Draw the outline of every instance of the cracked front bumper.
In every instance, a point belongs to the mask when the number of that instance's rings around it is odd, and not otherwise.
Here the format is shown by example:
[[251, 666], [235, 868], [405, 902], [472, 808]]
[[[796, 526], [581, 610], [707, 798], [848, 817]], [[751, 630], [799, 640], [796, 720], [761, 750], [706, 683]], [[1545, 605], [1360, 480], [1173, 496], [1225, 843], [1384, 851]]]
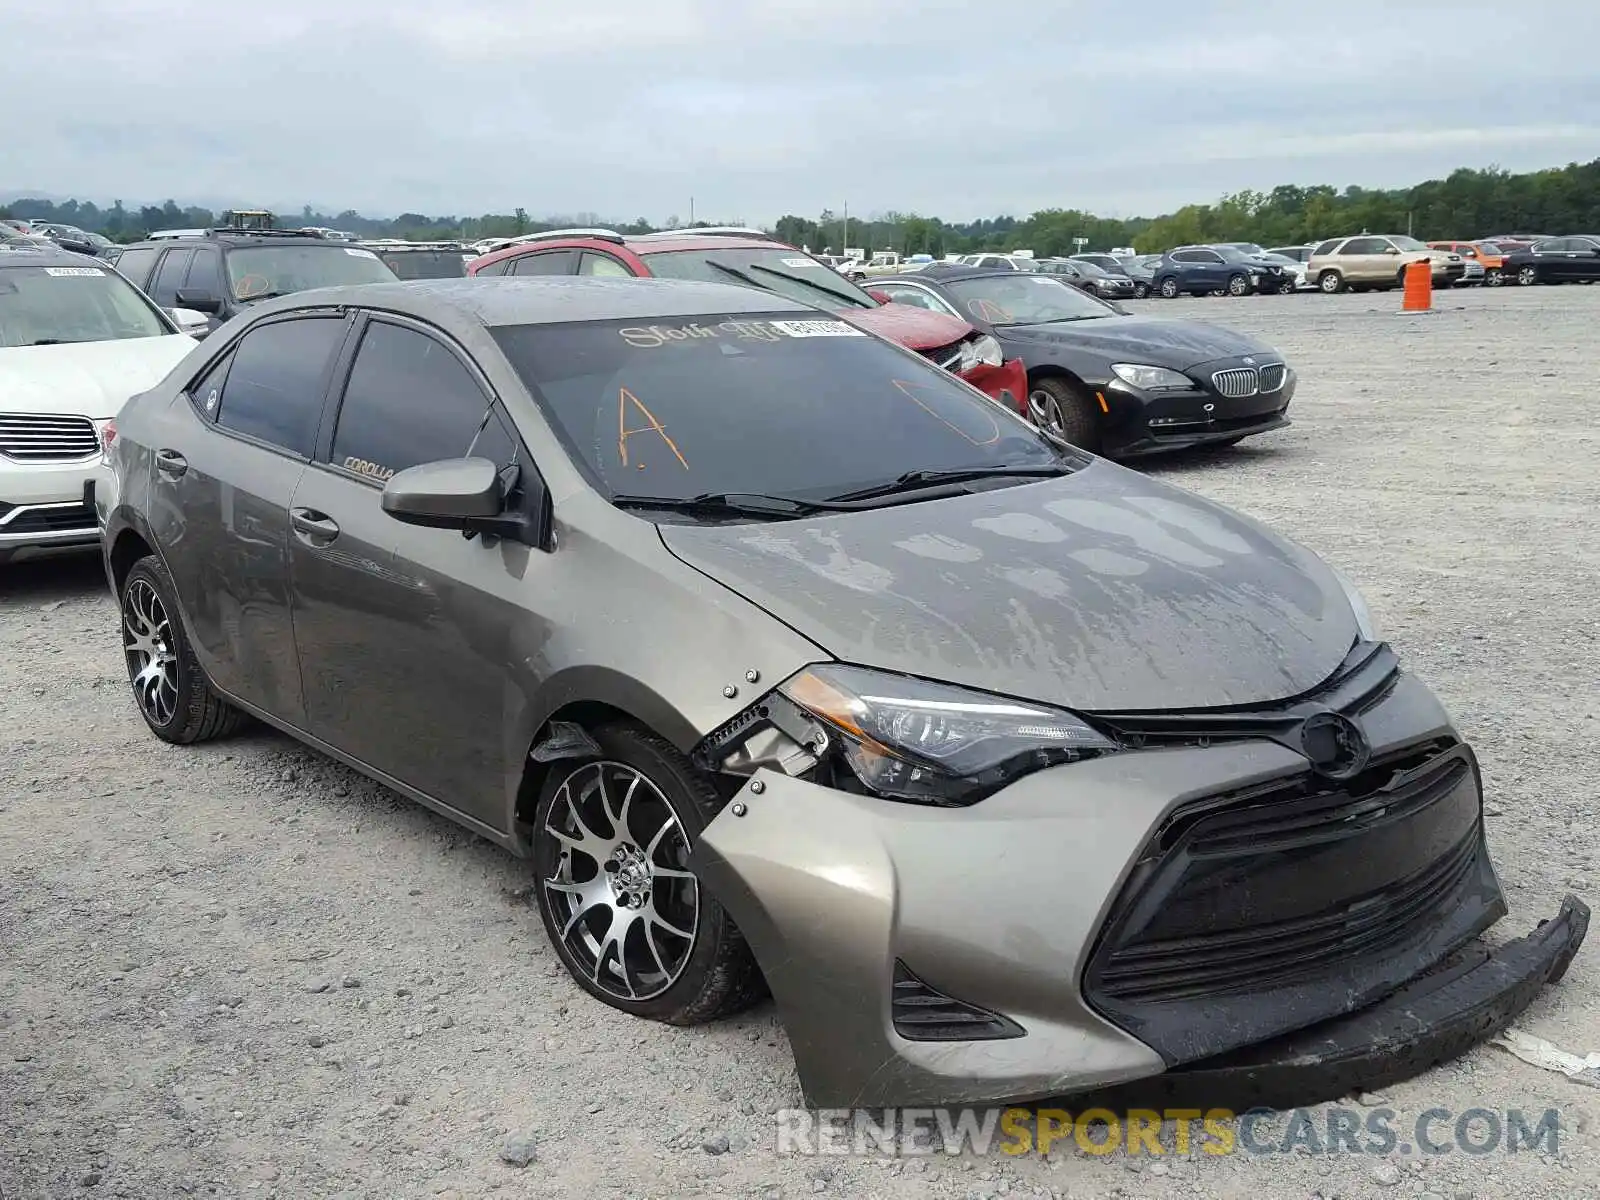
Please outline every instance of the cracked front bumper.
[[[1543, 951], [1505, 956], [1433, 992], [1427, 1009], [1389, 999], [1441, 971], [1505, 910], [1483, 843], [1476, 769], [1429, 690], [1405, 675], [1360, 718], [1378, 764], [1436, 743], [1457, 745], [1427, 791], [1414, 771], [1396, 770], [1393, 785], [1354, 799], [1317, 793], [1314, 803], [1342, 815], [1306, 836], [1282, 831], [1270, 858], [1222, 857], [1212, 817], [1253, 806], [1278, 820], [1299, 810], [1292, 798], [1307, 776], [1305, 759], [1278, 743], [1254, 739], [1120, 753], [1036, 772], [969, 808], [934, 808], [878, 800], [763, 770], [706, 826], [695, 866], [740, 926], [765, 974], [788, 1032], [806, 1101], [825, 1108], [1016, 1102], [1196, 1073], [1230, 1054], [1289, 1088], [1315, 1093], [1331, 1058], [1302, 1050], [1319, 1028], [1357, 1030], [1361, 1040], [1333, 1054], [1354, 1074], [1456, 1054], [1522, 1009], [1546, 981], [1558, 978], [1588, 925], [1580, 904], [1538, 941]], [[1300, 974], [1251, 976], [1242, 987], [1216, 972], [1218, 952], [1260, 961], [1264, 946], [1282, 944], [1304, 954], [1299, 938], [1317, 920], [1316, 938], [1362, 937], [1357, 963], [1326, 953]], [[1201, 979], [1186, 958], [1141, 979], [1136, 1003], [1111, 1003], [1100, 965], [1137, 916], [1140, 935], [1125, 943], [1138, 956], [1206, 943]], [[1178, 848], [1203, 865], [1171, 898], [1177, 914], [1147, 901], [1172, 875], [1159, 869]], [[1375, 941], [1368, 921], [1399, 889], [1426, 901]], [[1187, 1012], [1214, 1017], [1194, 1036], [1161, 1035], [1162, 1018]], [[931, 1040], [904, 1013], [918, 1005], [944, 1022]], [[1199, 830], [1213, 841], [1178, 845], [1173, 828]], [[1292, 1048], [1286, 1059], [1248, 1057], [1280, 1044]], [[1429, 883], [1447, 865], [1455, 874], [1446, 888]], [[1350, 802], [1367, 814], [1349, 821]]]

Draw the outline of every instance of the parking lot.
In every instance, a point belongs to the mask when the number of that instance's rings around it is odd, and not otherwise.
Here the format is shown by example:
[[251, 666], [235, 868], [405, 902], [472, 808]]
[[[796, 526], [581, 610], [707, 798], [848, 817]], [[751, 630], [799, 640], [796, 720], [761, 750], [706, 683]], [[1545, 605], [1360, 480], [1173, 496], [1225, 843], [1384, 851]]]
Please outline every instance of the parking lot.
[[[1561, 1154], [1413, 1157], [1198, 1155], [1161, 1162], [1084, 1154], [1064, 1142], [1052, 1157], [916, 1160], [779, 1157], [771, 1114], [800, 1103], [787, 1046], [771, 1004], [711, 1028], [681, 1029], [642, 1023], [581, 994], [547, 946], [521, 864], [457, 827], [273, 733], [180, 749], [151, 738], [132, 706], [105, 581], [94, 557], [0, 567], [1, 818], [7, 831], [0, 894], [0, 1195], [30, 1199], [70, 1195], [319, 1197], [808, 1195], [869, 1196], [1600, 1196], [1599, 1093], [1489, 1047], [1385, 1094], [1395, 1110], [1562, 1109]], [[1227, 323], [1278, 345], [1301, 375], [1291, 428], [1144, 469], [1247, 512], [1322, 553], [1364, 589], [1383, 632], [1451, 709], [1484, 764], [1491, 844], [1512, 911], [1490, 937], [1519, 937], [1571, 892], [1600, 897], [1600, 849], [1591, 820], [1600, 761], [1600, 450], [1593, 396], [1600, 373], [1600, 286], [1438, 292], [1433, 314], [1401, 315], [1399, 293], [1134, 302], [1131, 310]], [[1599, 953], [1590, 942], [1561, 985], [1537, 1000], [1522, 1026], [1578, 1054], [1600, 1049]], [[528, 1135], [537, 1157], [522, 1169], [499, 1161], [507, 1136]]]

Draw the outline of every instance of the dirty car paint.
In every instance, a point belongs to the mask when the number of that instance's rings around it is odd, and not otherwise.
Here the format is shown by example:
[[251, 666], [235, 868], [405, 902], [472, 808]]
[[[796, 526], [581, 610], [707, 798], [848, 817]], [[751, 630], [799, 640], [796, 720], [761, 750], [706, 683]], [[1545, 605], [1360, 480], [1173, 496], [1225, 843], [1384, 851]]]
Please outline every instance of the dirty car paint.
[[1355, 618], [1334, 573], [1309, 552], [1222, 506], [1101, 460], [1071, 476], [878, 510], [759, 525], [661, 527], [662, 538], [672, 553], [764, 608], [842, 660], [1086, 710], [1203, 707], [1262, 702], [1305, 692], [1332, 674], [1358, 635]]

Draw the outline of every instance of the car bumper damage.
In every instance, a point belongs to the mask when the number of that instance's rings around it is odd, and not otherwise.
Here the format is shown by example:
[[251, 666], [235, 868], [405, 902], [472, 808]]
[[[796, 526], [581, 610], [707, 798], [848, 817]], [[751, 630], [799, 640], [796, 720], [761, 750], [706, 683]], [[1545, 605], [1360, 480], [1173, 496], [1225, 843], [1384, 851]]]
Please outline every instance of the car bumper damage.
[[[1398, 669], [1386, 647], [1366, 647], [1317, 695], [1273, 709], [1091, 715], [1128, 749], [1038, 771], [965, 808], [904, 804], [827, 787], [771, 768], [755, 773], [701, 835], [696, 868], [740, 925], [763, 969], [787, 1029], [806, 1102], [823, 1107], [977, 1104], [1153, 1086], [1170, 1094], [1228, 1083], [1281, 1104], [1312, 1103], [1416, 1073], [1498, 1031], [1564, 972], [1587, 932], [1588, 909], [1574, 897], [1530, 935], [1488, 951], [1476, 939], [1507, 911], [1485, 844], [1478, 765], [1429, 690]], [[1313, 757], [1311, 727], [1358, 728], [1363, 753], [1346, 761]]]

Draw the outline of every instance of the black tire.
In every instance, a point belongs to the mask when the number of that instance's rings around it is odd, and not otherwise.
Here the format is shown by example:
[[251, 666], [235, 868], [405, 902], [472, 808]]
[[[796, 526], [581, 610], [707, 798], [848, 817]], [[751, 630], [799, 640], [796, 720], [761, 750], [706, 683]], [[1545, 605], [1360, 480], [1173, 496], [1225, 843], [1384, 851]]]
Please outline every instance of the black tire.
[[1029, 383], [1028, 410], [1030, 418], [1035, 424], [1074, 446], [1093, 452], [1097, 451], [1101, 441], [1099, 420], [1093, 400], [1069, 381], [1059, 377], [1048, 377]]
[[230, 735], [247, 722], [246, 715], [216, 694], [205, 677], [183, 629], [173, 583], [164, 565], [153, 554], [137, 560], [124, 579], [119, 600], [125, 658], [136, 705], [154, 735], [172, 744], [188, 745]]
[[1277, 290], [1277, 294], [1282, 295], [1288, 295], [1296, 292], [1296, 284], [1292, 278], [1281, 283]]
[[1531, 286], [1540, 282], [1538, 268], [1531, 264], [1520, 266], [1517, 272], [1517, 283], [1521, 286]]
[[1159, 293], [1163, 298], [1170, 299], [1176, 298], [1181, 292], [1176, 278], [1169, 276], [1160, 280], [1158, 287]]
[[1247, 294], [1250, 289], [1250, 285], [1248, 277], [1241, 273], [1237, 273], [1230, 276], [1227, 282], [1226, 291], [1229, 296], [1236, 297], [1241, 297]]
[[[606, 1004], [639, 1017], [676, 1025], [699, 1025], [747, 1008], [767, 994], [765, 981], [741, 932], [715, 897], [687, 869], [687, 853], [725, 803], [710, 781], [668, 742], [634, 725], [618, 723], [590, 731], [604, 758], [558, 760], [547, 775], [535, 810], [532, 840], [535, 897], [548, 936], [564, 966], [580, 986]], [[581, 799], [597, 794], [582, 792], [586, 780], [608, 771], [635, 773], [654, 787], [635, 803], [671, 813], [683, 835], [682, 854], [673, 870], [694, 880], [696, 915], [690, 939], [671, 938], [668, 955], [677, 966], [676, 976], [667, 971], [659, 946], [646, 945], [664, 971], [659, 990], [632, 1000], [598, 983], [611, 959], [603, 942], [591, 963], [579, 957], [562, 933], [572, 914], [558, 910], [563, 859], [562, 841], [551, 831], [552, 814], [558, 824], [567, 824], [570, 808], [552, 813], [563, 794]], [[649, 909], [656, 914], [656, 890], [687, 887], [655, 875], [667, 863], [651, 863]], [[597, 880], [608, 865], [580, 851], [567, 852], [566, 875], [578, 874], [570, 864], [574, 857], [590, 858], [595, 871], [582, 882]], [[588, 909], [603, 920], [602, 930], [610, 930], [620, 900]], [[576, 938], [596, 936], [582, 915], [570, 929]], [[640, 922], [635, 921], [623, 932], [621, 951], [625, 954]], [[620, 830], [624, 842], [644, 841], [636, 827]], [[603, 808], [614, 839], [620, 831], [610, 807]], [[656, 854], [673, 850], [677, 839], [671, 839]], [[638, 992], [622, 969], [623, 986]], [[610, 879], [621, 880], [624, 873], [614, 870]]]
[[1146, 284], [1142, 282], [1136, 282], [1134, 288], [1134, 297], [1141, 300], [1147, 298], [1150, 293], [1150, 287]]
[[1337, 294], [1345, 289], [1345, 285], [1342, 275], [1337, 270], [1324, 270], [1318, 277], [1318, 288], [1324, 294]]

